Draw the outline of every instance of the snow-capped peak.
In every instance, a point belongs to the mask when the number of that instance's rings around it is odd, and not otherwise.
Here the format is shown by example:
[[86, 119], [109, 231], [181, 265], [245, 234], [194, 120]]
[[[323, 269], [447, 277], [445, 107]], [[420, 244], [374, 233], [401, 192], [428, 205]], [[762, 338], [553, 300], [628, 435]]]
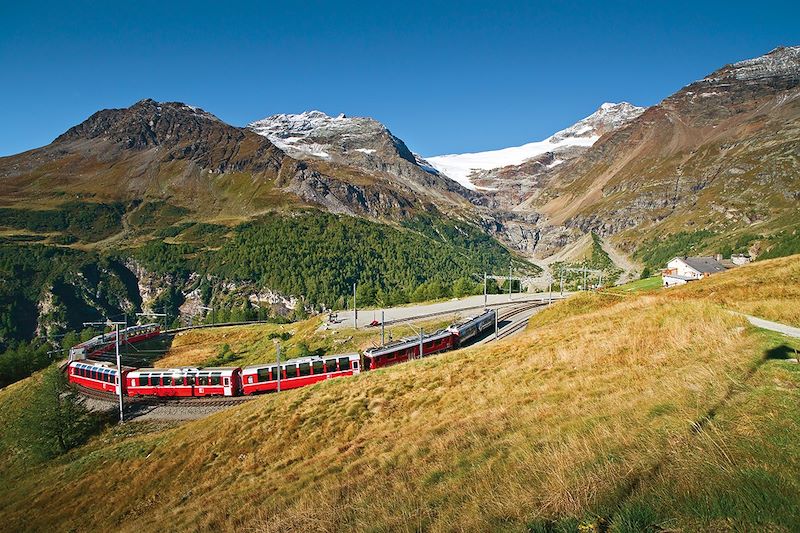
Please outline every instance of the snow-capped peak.
[[[351, 118], [342, 113], [334, 118], [318, 110], [312, 110], [297, 114], [278, 114], [250, 123], [247, 127], [254, 132], [268, 138], [274, 144], [291, 155], [296, 156], [309, 155], [326, 159], [331, 157], [332, 142], [347, 144], [346, 148], [355, 150], [359, 149], [342, 139], [351, 140], [367, 131], [385, 131], [382, 125], [370, 118], [358, 117]], [[369, 146], [363, 146], [361, 152], [368, 154]]]
[[571, 126], [558, 132], [544, 140], [525, 144], [525, 145], [484, 152], [443, 155], [424, 158], [430, 165], [467, 188], [475, 190], [475, 185], [470, 181], [470, 176], [474, 171], [489, 170], [512, 165], [518, 165], [536, 156], [573, 147], [590, 147], [604, 134], [619, 128], [639, 116], [645, 109], [625, 102], [619, 103], [604, 103], [591, 115]]

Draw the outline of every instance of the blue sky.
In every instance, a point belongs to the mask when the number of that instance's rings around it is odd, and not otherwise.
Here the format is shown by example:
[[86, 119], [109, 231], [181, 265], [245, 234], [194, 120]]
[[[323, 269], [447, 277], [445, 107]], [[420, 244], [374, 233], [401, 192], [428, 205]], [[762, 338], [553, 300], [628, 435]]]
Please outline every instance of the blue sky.
[[492, 149], [539, 140], [591, 113], [604, 101], [624, 101], [651, 106], [688, 83], [725, 64], [765, 53], [779, 45], [800, 44], [800, 3], [796, 2], [464, 2], [230, 2], [14, 2], [4, 0], [0, 6], [0, 117], [0, 156], [41, 146], [100, 108], [125, 107], [143, 98], [181, 101], [202, 107], [235, 126], [276, 113], [319, 109], [331, 114], [371, 116], [383, 122], [414, 150], [425, 155]]

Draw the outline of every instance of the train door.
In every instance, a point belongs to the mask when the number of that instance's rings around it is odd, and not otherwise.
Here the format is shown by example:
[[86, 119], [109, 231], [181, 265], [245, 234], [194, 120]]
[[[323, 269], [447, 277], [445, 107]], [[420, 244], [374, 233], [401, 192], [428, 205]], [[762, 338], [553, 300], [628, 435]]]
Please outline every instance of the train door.
[[224, 376], [223, 379], [223, 394], [226, 396], [230, 396], [232, 395], [232, 391], [231, 378], [230, 376]]

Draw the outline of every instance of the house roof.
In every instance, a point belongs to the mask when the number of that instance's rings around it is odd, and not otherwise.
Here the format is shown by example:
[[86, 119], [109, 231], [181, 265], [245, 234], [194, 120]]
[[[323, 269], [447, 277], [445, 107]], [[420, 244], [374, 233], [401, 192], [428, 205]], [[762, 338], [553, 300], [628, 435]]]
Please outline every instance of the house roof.
[[720, 263], [713, 257], [681, 257], [683, 258], [678, 258], [691, 268], [701, 273], [707, 273], [711, 274], [725, 271], [726, 270], [725, 266]]

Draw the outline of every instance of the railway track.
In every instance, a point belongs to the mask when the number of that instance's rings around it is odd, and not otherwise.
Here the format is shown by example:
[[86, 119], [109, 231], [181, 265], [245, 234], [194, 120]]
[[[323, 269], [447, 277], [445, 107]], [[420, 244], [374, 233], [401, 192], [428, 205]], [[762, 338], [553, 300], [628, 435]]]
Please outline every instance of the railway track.
[[[125, 396], [124, 402], [129, 405], [158, 406], [204, 407], [218, 407], [238, 405], [254, 399], [257, 396], [215, 397], [199, 397], [185, 398]], [[75, 385], [78, 391], [85, 396], [100, 401], [116, 404], [118, 401], [118, 396], [112, 393], [103, 392], [88, 388], [79, 385]]]
[[497, 338], [492, 334], [477, 343], [480, 344], [487, 343], [496, 340], [500, 340], [509, 337], [525, 328], [528, 322], [526, 318], [515, 323], [513, 322], [502, 327], [501, 324], [518, 315], [539, 307], [547, 305], [547, 302], [534, 302], [525, 305], [521, 305], [509, 310], [502, 314], [498, 314], [498, 329]]

